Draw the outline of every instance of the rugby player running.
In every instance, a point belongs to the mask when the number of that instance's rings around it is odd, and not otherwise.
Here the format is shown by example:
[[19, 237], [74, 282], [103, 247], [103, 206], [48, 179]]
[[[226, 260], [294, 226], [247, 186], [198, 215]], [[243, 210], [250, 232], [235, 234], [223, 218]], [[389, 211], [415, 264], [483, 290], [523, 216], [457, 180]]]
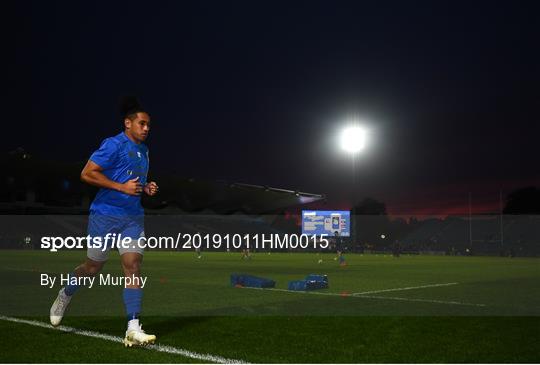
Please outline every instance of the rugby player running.
[[[88, 233], [89, 237], [105, 237], [107, 233], [120, 235], [133, 239], [130, 247], [118, 246], [123, 272], [126, 278], [140, 277], [140, 269], [143, 257], [143, 248], [138, 246], [138, 239], [144, 236], [144, 211], [141, 204], [142, 191], [151, 197], [157, 193], [158, 187], [155, 182], [147, 182], [147, 175], [149, 166], [148, 149], [144, 143], [150, 131], [150, 116], [133, 97], [125, 100], [122, 109], [124, 121], [124, 131], [117, 135], [104, 140], [98, 150], [93, 153], [81, 173], [81, 181], [100, 188], [90, 207]], [[71, 273], [69, 284], [61, 289], [50, 310], [50, 321], [54, 327], [59, 325], [74, 294], [79, 289], [78, 280], [70, 279], [95, 276], [103, 267], [107, 259], [111, 247], [88, 246], [86, 260]], [[126, 285], [123, 291], [123, 299], [127, 316], [127, 329], [124, 341], [125, 346], [141, 346], [155, 342], [157, 336], [144, 333], [139, 320], [142, 304], [142, 290], [137, 280], [132, 280], [133, 284]]]

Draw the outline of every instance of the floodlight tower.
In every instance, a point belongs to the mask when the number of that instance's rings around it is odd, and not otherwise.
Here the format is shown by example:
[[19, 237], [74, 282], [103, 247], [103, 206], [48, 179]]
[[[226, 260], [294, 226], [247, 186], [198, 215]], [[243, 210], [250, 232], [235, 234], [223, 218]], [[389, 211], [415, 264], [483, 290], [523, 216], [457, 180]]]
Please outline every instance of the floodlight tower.
[[355, 215], [356, 195], [357, 180], [356, 175], [356, 156], [365, 148], [366, 138], [366, 133], [365, 129], [361, 127], [359, 122], [355, 120], [349, 123], [349, 125], [342, 131], [340, 140], [341, 148], [348, 153], [352, 161], [353, 183], [352, 199], [351, 218], [351, 231], [350, 235], [352, 244], [356, 245], [356, 219]]

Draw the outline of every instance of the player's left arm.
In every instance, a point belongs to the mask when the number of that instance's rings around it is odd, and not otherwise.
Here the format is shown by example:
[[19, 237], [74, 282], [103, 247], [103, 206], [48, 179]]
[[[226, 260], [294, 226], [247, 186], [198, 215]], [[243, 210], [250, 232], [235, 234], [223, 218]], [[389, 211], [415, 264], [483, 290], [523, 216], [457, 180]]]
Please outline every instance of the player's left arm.
[[152, 181], [151, 181], [144, 186], [143, 190], [146, 194], [150, 196], [154, 196], [159, 190], [159, 188], [156, 182]]

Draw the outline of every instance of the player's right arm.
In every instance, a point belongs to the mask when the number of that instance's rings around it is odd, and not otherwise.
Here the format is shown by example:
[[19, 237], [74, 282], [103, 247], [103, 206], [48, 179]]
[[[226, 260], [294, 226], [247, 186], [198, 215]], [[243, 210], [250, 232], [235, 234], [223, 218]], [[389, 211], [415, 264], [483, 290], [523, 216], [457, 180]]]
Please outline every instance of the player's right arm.
[[109, 179], [108, 177], [103, 174], [103, 168], [91, 160], [89, 160], [81, 172], [81, 181], [102, 188], [111, 189], [116, 190], [129, 195], [140, 195], [142, 191], [142, 186], [140, 182], [138, 182], [139, 177], [129, 180], [125, 183], [119, 183]]

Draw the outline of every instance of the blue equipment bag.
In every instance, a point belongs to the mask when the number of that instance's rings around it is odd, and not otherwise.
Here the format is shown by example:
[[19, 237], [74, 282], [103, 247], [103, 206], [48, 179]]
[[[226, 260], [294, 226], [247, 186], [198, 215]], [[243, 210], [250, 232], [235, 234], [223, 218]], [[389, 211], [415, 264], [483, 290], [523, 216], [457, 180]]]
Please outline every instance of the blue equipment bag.
[[325, 289], [329, 287], [328, 283], [328, 279], [327, 275], [311, 274], [307, 276], [305, 280], [290, 281], [288, 284], [288, 290], [297, 291], [304, 291], [320, 289]]
[[274, 280], [243, 274], [231, 274], [230, 280], [233, 287], [238, 285], [246, 287], [265, 288], [274, 288], [276, 284]]

